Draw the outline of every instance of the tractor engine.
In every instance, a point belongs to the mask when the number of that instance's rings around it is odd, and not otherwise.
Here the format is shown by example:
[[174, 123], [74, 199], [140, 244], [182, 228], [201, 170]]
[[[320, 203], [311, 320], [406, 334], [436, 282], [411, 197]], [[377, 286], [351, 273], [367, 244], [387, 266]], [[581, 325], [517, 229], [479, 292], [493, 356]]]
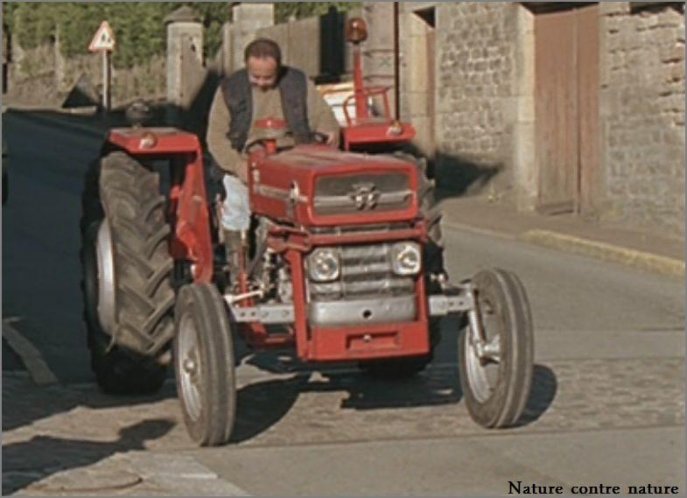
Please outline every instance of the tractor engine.
[[[325, 146], [305, 145], [272, 155], [264, 151], [251, 155], [249, 185], [252, 212], [278, 230], [310, 234], [307, 242], [313, 246], [303, 248], [303, 272], [309, 325], [313, 327], [334, 327], [344, 325], [393, 323], [416, 320], [418, 312], [417, 280], [422, 268], [422, 239], [414, 229], [421, 225], [417, 195], [419, 178], [416, 165], [391, 156], [344, 153]], [[290, 295], [290, 275], [285, 275], [286, 268], [278, 263], [266, 266], [278, 267], [276, 283], [281, 302]], [[395, 233], [409, 235], [400, 238]]]

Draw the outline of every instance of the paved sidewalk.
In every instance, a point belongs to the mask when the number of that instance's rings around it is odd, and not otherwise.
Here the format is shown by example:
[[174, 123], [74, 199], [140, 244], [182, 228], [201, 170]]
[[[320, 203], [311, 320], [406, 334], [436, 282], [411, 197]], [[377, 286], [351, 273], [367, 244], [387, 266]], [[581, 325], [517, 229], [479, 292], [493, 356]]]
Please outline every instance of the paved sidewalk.
[[493, 203], [482, 197], [448, 197], [440, 201], [445, 225], [522, 241], [603, 260], [624, 264], [637, 269], [680, 278], [685, 275], [685, 240], [646, 232], [631, 230], [618, 225], [585, 220], [578, 216], [568, 215], [547, 216], [538, 214], [517, 212], [511, 207], [501, 204]]

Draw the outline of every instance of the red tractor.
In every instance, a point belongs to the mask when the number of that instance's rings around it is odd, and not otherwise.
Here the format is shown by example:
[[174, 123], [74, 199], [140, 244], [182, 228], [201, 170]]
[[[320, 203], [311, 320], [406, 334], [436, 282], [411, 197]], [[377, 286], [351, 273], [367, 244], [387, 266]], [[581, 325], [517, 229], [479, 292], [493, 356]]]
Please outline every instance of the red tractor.
[[[236, 411], [234, 336], [239, 334], [254, 351], [291, 348], [300, 360], [315, 365], [337, 362], [355, 362], [374, 373], [403, 377], [420, 371], [428, 364], [438, 339], [440, 318], [452, 312], [466, 316], [458, 345], [461, 381], [468, 411], [474, 420], [485, 427], [505, 427], [517, 423], [529, 395], [533, 358], [532, 322], [525, 290], [516, 275], [502, 270], [485, 270], [453, 287], [443, 275], [427, 275], [423, 252], [428, 242], [427, 221], [422, 214], [420, 189], [422, 170], [410, 157], [342, 151], [318, 144], [282, 147], [284, 122], [269, 120], [261, 123], [265, 137], [249, 145], [249, 196], [256, 229], [246, 236], [236, 285], [227, 285], [226, 265], [216, 251], [218, 228], [206, 189], [201, 146], [196, 136], [173, 128], [118, 128], [110, 131], [102, 156], [90, 169], [84, 193], [82, 222], [85, 313], [92, 364], [99, 385], [108, 392], [153, 392], [163, 384], [168, 363], [173, 362], [182, 410], [189, 435], [200, 445], [220, 445], [230, 440]], [[354, 97], [360, 111], [343, 135], [369, 141], [370, 134], [393, 143], [412, 135], [412, 127], [387, 117], [368, 118], [362, 109], [370, 93], [357, 84]], [[161, 159], [169, 166], [163, 176], [155, 170]]]

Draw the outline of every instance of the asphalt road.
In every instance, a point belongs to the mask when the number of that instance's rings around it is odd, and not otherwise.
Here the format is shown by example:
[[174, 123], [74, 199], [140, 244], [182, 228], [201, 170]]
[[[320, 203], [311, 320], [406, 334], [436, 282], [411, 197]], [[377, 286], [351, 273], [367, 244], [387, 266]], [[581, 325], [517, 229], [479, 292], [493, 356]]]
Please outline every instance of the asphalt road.
[[[679, 281], [525, 244], [445, 227], [447, 266], [454, 279], [466, 278], [480, 269], [497, 266], [517, 272], [529, 293], [535, 321], [535, 376], [533, 390], [521, 427], [496, 432], [479, 429], [468, 417], [456, 379], [456, 322], [444, 320], [442, 341], [432, 366], [418, 378], [402, 383], [371, 381], [352, 368], [312, 373], [279, 356], [245, 358], [240, 370], [239, 420], [235, 445], [216, 449], [194, 449], [180, 425], [150, 446], [152, 452], [180, 451], [253, 495], [448, 495], [507, 492], [509, 480], [550, 484], [676, 484], [684, 491], [684, 287]], [[81, 180], [89, 161], [98, 155], [99, 140], [88, 134], [8, 114], [2, 119], [11, 152], [10, 201], [3, 209], [3, 317], [37, 348], [47, 365], [63, 383], [92, 383], [81, 317], [78, 250]], [[177, 403], [167, 395], [136, 411], [117, 406], [118, 420], [172, 413], [180, 424]]]

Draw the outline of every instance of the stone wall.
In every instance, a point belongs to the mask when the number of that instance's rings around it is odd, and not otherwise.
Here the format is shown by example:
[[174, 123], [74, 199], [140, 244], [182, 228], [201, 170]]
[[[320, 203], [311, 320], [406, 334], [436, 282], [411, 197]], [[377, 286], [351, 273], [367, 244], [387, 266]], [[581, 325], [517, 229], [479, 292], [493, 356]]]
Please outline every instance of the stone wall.
[[684, 233], [685, 75], [685, 27], [683, 14], [670, 7], [656, 8], [632, 13], [628, 2], [601, 3], [602, 14], [601, 83], [601, 119], [604, 132], [602, 161], [605, 178], [606, 207], [602, 215], [606, 219], [672, 233]]
[[[102, 84], [102, 60], [100, 54], [89, 54], [66, 58], [60, 54], [58, 45], [50, 44], [24, 51], [15, 40], [12, 46], [12, 61], [9, 66], [8, 90], [6, 98], [9, 103], [42, 106], [60, 106], [74, 86], [83, 75], [93, 86], [99, 96]], [[127, 69], [113, 68], [111, 77], [112, 105], [116, 106], [128, 102], [137, 97], [155, 99], [165, 97], [166, 77], [164, 56], [159, 56], [145, 64]]]
[[517, 71], [517, 14], [520, 7], [516, 4], [461, 2], [437, 6], [436, 47], [436, 142], [439, 171], [446, 186], [463, 190], [476, 190], [491, 177], [490, 189], [503, 197], [513, 192], [513, 175], [511, 162], [513, 135], [512, 117], [508, 115], [509, 106], [516, 91]]

